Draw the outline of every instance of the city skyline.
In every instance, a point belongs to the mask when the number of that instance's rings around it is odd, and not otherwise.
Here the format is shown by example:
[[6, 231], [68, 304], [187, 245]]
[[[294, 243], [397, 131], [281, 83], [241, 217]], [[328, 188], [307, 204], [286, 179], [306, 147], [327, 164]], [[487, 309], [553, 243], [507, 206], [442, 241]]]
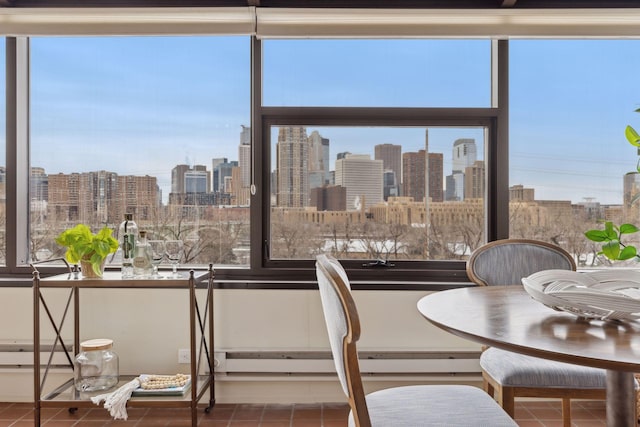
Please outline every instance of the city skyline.
[[[86, 170], [112, 170], [121, 174], [158, 176], [163, 194], [168, 194], [169, 179], [160, 177], [178, 163], [209, 164], [213, 157], [237, 158], [237, 137], [241, 124], [249, 125], [249, 37], [59, 38], [32, 38], [32, 129], [32, 165], [46, 168], [49, 173], [70, 173], [78, 170], [78, 158], [61, 153], [91, 151], [81, 162]], [[634, 113], [640, 102], [635, 73], [640, 57], [634, 54], [640, 42], [632, 40], [511, 40], [510, 45], [510, 184], [536, 188], [536, 196], [542, 199], [570, 200], [576, 203], [590, 197], [603, 204], [623, 203], [623, 174], [634, 170], [633, 151], [624, 138], [624, 126], [640, 122], [640, 116]], [[264, 105], [379, 106], [490, 106], [488, 40], [311, 40], [277, 41], [265, 41]], [[374, 130], [358, 140], [342, 130], [328, 135], [336, 151], [371, 153], [377, 143], [405, 144], [386, 131]], [[380, 54], [390, 55], [388, 60], [380, 61]], [[293, 55], [299, 61], [285, 61]]]

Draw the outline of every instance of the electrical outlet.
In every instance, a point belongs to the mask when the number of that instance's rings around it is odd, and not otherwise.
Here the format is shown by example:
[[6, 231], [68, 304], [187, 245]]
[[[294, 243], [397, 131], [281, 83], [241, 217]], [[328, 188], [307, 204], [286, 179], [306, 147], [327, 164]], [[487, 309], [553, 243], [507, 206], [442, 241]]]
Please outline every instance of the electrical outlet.
[[189, 364], [190, 362], [190, 350], [188, 349], [179, 349], [178, 352], [178, 363], [181, 364]]

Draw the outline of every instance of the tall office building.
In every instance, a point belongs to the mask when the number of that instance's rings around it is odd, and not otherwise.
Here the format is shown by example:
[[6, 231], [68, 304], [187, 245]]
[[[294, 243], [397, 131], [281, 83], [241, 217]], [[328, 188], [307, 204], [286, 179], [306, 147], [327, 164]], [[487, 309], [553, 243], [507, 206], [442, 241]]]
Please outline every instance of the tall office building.
[[461, 139], [458, 139], [454, 142], [452, 156], [452, 172], [460, 172], [464, 173], [465, 168], [473, 165], [477, 159], [477, 149], [474, 139], [465, 138]]
[[210, 180], [208, 171], [196, 170], [189, 170], [184, 173], [184, 183], [185, 193], [206, 193], [208, 189]]
[[484, 163], [482, 160], [474, 162], [474, 164], [466, 168], [464, 174], [464, 199], [475, 199], [484, 198], [485, 186], [485, 168]]
[[48, 201], [48, 177], [46, 173], [44, 168], [38, 167], [31, 167], [30, 182], [30, 197], [31, 201]]
[[225, 180], [231, 177], [233, 168], [239, 166], [239, 161], [233, 161], [229, 162], [227, 158], [218, 158], [212, 159], [213, 171], [212, 176], [213, 174], [213, 192], [220, 193], [226, 193], [225, 188]]
[[428, 153], [428, 172], [429, 176], [428, 178], [429, 196], [432, 202], [442, 202], [444, 199], [443, 180], [444, 176], [443, 165], [443, 153]]
[[181, 164], [176, 166], [172, 169], [171, 176], [171, 193], [185, 193], [184, 182], [184, 173], [190, 170], [190, 166], [185, 164]]
[[400, 195], [398, 180], [396, 174], [393, 170], [385, 169], [383, 172], [383, 198], [386, 202], [390, 197], [396, 197]]
[[369, 155], [346, 154], [345, 157], [336, 161], [335, 172], [335, 185], [346, 188], [346, 204], [347, 210], [357, 210], [374, 205], [383, 201], [383, 164], [382, 160], [372, 160]]
[[309, 145], [305, 127], [280, 127], [278, 135], [278, 139], [276, 148], [277, 156], [277, 177], [276, 200], [277, 206], [282, 207], [304, 207], [309, 205], [309, 185], [308, 181], [309, 173], [308, 165], [309, 157]]
[[210, 192], [210, 183], [211, 181], [210, 174], [207, 170], [205, 165], [195, 165], [192, 167], [182, 164], [173, 168], [171, 173], [172, 181], [172, 193], [178, 194], [187, 193], [195, 193]]
[[385, 171], [390, 170], [394, 172], [397, 186], [398, 186], [395, 190], [391, 188], [385, 189], [385, 201], [388, 197], [387, 193], [391, 194], [396, 192], [395, 196], [400, 196], [400, 190], [402, 175], [402, 153], [401, 155], [402, 147], [399, 145], [385, 143], [387, 144], [379, 144], [374, 146], [374, 159], [383, 161], [383, 168]]
[[[433, 202], [443, 202], [443, 153], [427, 153], [424, 149], [417, 152], [411, 152], [403, 153], [402, 157], [403, 161], [403, 195], [409, 197], [413, 197], [415, 202], [424, 201], [426, 182], [428, 182], [428, 194]], [[425, 174], [429, 173], [428, 180], [425, 180]], [[428, 164], [428, 168], [424, 167]]]
[[133, 213], [134, 218], [141, 220], [152, 219], [160, 205], [158, 194], [159, 190], [156, 177], [147, 176], [120, 176], [115, 173], [106, 171], [48, 175], [48, 217], [56, 221], [71, 221], [91, 223], [110, 223], [117, 224], [122, 220], [124, 213]]
[[308, 136], [309, 148], [309, 161], [308, 165], [309, 169], [309, 189], [314, 188], [321, 187], [329, 183], [330, 177], [330, 162], [329, 139], [322, 137], [318, 131], [314, 131]]
[[477, 149], [474, 139], [465, 138], [455, 140], [452, 152], [452, 174], [446, 177], [446, 190], [445, 199], [449, 201], [460, 201], [464, 199], [465, 193], [464, 187], [465, 183], [464, 174], [466, 168], [471, 166], [477, 161]]
[[417, 152], [407, 152], [402, 154], [402, 164], [403, 176], [402, 180], [403, 188], [403, 196], [412, 197], [414, 201], [419, 202], [424, 200], [425, 192], [426, 155], [426, 150], [420, 150]]
[[314, 188], [310, 190], [310, 205], [316, 207], [318, 211], [347, 211], [346, 202], [346, 189], [340, 186], [325, 186], [323, 187]]
[[221, 186], [220, 182], [221, 180], [219, 176], [219, 166], [222, 164], [228, 163], [228, 158], [212, 158], [212, 192], [219, 192]]
[[250, 187], [251, 183], [251, 128], [242, 125], [242, 130], [240, 135], [239, 156], [238, 155], [240, 172], [240, 188], [246, 188]]

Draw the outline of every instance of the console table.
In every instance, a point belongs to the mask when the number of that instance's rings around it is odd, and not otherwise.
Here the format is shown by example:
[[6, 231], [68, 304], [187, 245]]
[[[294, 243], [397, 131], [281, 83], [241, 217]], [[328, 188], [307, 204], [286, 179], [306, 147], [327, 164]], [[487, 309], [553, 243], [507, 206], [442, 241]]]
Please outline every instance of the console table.
[[[128, 407], [191, 407], [192, 427], [197, 426], [197, 404], [209, 389], [209, 403], [205, 411], [209, 412], [215, 403], [213, 345], [214, 341], [213, 316], [213, 290], [214, 272], [211, 264], [208, 270], [195, 270], [180, 272], [179, 278], [145, 279], [122, 279], [120, 271], [106, 271], [102, 279], [84, 278], [76, 272], [42, 278], [36, 269], [33, 274], [33, 314], [35, 425], [40, 426], [40, 409], [48, 407], [67, 407], [72, 412], [81, 407], [96, 407], [89, 398], [106, 391], [87, 393], [75, 390], [73, 377], [45, 395], [42, 394], [51, 365], [53, 352], [63, 350], [69, 366], [73, 371], [74, 354], [70, 354], [61, 332], [65, 320], [72, 306], [74, 326], [73, 348], [76, 353], [80, 347], [80, 327], [81, 321], [79, 311], [81, 290], [88, 288], [109, 290], [114, 288], [159, 290], [166, 289], [183, 289], [188, 292], [188, 298], [185, 302], [189, 307], [190, 361], [191, 388], [182, 396], [156, 396], [132, 397], [127, 404]], [[42, 290], [44, 288], [67, 288], [69, 292], [61, 319], [55, 321]], [[41, 365], [40, 354], [41, 310], [43, 310], [53, 330], [55, 337], [46, 365]], [[120, 375], [119, 387], [138, 375]], [[196, 295], [206, 291], [206, 296], [199, 302]], [[205, 363], [205, 373], [200, 372], [201, 363]], [[154, 299], [150, 292], [149, 299]]]

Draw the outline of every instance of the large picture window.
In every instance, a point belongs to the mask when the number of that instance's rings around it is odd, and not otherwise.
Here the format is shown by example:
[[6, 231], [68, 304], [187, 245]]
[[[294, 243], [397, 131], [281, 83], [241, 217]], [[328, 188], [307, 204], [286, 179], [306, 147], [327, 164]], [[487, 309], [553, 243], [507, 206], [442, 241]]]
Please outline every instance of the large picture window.
[[[510, 237], [540, 239], [560, 245], [576, 257], [580, 267], [624, 266], [633, 261], [612, 263], [598, 254], [602, 246], [585, 238], [584, 232], [590, 229], [603, 229], [603, 221], [639, 224], [640, 208], [636, 196], [640, 191], [640, 176], [636, 170], [637, 149], [629, 144], [625, 137], [625, 126], [631, 125], [637, 128], [640, 123], [640, 115], [634, 112], [640, 105], [640, 82], [636, 71], [640, 65], [640, 40], [512, 40], [510, 44]], [[639, 235], [625, 235], [625, 243], [639, 245]]]
[[485, 242], [485, 206], [486, 178], [484, 156], [486, 130], [482, 128], [414, 127], [328, 127], [301, 125], [295, 126], [275, 126], [271, 128], [271, 201], [270, 254], [273, 259], [307, 259], [321, 253], [330, 253], [342, 259], [424, 260], [442, 260], [465, 259], [470, 252]]
[[250, 143], [250, 39], [246, 37], [96, 37], [61, 38], [34, 37], [30, 41], [31, 167], [30, 171], [31, 257], [35, 262], [62, 255], [62, 249], [53, 241], [59, 231], [82, 222], [96, 229], [105, 225], [117, 231], [125, 213], [131, 213], [139, 228], [148, 231], [151, 239], [178, 239], [184, 242], [183, 264], [249, 265], [249, 195]]

